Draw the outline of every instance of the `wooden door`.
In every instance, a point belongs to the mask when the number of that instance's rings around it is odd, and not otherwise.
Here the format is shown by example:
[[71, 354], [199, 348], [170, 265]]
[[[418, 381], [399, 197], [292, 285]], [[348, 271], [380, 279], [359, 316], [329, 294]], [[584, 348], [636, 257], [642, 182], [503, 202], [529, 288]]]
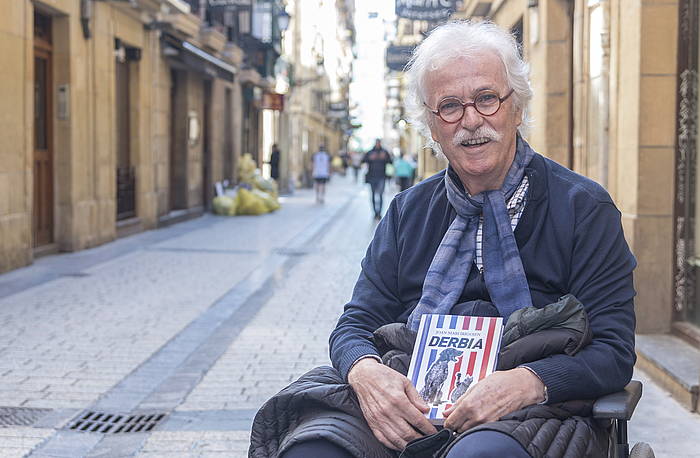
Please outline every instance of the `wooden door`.
[[54, 222], [53, 143], [53, 108], [52, 65], [50, 33], [50, 17], [37, 14], [35, 19], [34, 80], [34, 147], [33, 180], [33, 245], [36, 247], [53, 243]]

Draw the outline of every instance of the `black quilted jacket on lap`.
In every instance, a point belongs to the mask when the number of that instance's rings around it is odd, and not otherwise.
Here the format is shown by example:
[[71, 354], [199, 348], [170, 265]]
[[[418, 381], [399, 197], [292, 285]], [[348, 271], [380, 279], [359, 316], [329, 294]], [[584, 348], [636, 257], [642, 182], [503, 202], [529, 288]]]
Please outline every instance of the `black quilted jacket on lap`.
[[[308, 372], [265, 403], [254, 418], [249, 457], [257, 458], [276, 457], [295, 443], [315, 439], [323, 439], [333, 442], [359, 458], [395, 458], [399, 455], [378, 442], [364, 420], [355, 394], [336, 369], [329, 367], [319, 367]], [[606, 456], [608, 434], [605, 425], [598, 425], [590, 416], [593, 401], [568, 401], [551, 405], [534, 405], [509, 414], [497, 421], [478, 426], [462, 434], [483, 430], [495, 430], [509, 435], [520, 442], [534, 458], [554, 457], [577, 458]], [[584, 309], [576, 299], [569, 295], [556, 302], [540, 309], [532, 308], [522, 309], [514, 314], [506, 325], [497, 369], [505, 370], [558, 353], [573, 354], [588, 343], [591, 338]], [[375, 334], [375, 342], [386, 364], [400, 372], [406, 374], [415, 335], [402, 324], [396, 323], [380, 328]], [[460, 437], [444, 429], [437, 434], [413, 442], [402, 452], [401, 457], [443, 457]], [[489, 314], [482, 307], [491, 305], [480, 300], [477, 308], [482, 316]], [[467, 309], [475, 307], [473, 303], [460, 304]]]

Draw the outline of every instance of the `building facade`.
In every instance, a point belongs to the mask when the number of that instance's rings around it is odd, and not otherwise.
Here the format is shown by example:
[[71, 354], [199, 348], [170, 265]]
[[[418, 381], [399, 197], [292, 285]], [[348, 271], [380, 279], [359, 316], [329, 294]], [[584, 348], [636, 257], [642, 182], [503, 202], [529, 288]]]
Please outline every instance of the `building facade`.
[[402, 17], [396, 17], [396, 34], [387, 50], [387, 64], [391, 66], [387, 76], [387, 112], [390, 114], [385, 124], [385, 137], [396, 139], [398, 150], [403, 154], [408, 154], [416, 159], [417, 166], [416, 173], [417, 180], [424, 179], [433, 175], [446, 167], [447, 163], [445, 157], [436, 155], [434, 151], [427, 146], [427, 141], [408, 121], [409, 117], [404, 103], [408, 82], [403, 71], [412, 51], [429, 31], [440, 22]]
[[311, 156], [322, 146], [333, 156], [346, 152], [349, 135], [349, 86], [352, 74], [354, 34], [354, 0], [287, 0], [287, 10], [292, 18], [283, 40], [283, 59], [285, 70], [278, 83], [279, 90], [285, 93], [285, 109], [280, 118], [280, 146], [282, 151], [281, 172], [281, 182], [283, 189], [312, 185], [311, 168]]
[[262, 94], [271, 84], [275, 41], [263, 42], [253, 33], [272, 28], [271, 1], [249, 1], [244, 13], [227, 24], [218, 20], [217, 11], [204, 0], [141, 0], [137, 1], [53, 0], [40, 1], [18, 0], [4, 5], [0, 26], [0, 40], [3, 44], [0, 98], [3, 108], [0, 123], [5, 131], [0, 160], [0, 272], [27, 265], [38, 255], [60, 251], [73, 251], [95, 246], [134, 232], [164, 225], [200, 214], [208, 208], [217, 181], [234, 180], [237, 158], [247, 151], [260, 161]]
[[[684, 344], [700, 348], [696, 271], [698, 252], [695, 248], [697, 191], [697, 122], [698, 2], [694, 0], [674, 2], [653, 2], [610, 0], [579, 0], [568, 2], [553, 0], [526, 1], [465, 1], [463, 15], [467, 17], [488, 17], [521, 37], [524, 53], [531, 65], [531, 77], [535, 94], [531, 111], [534, 121], [528, 137], [534, 148], [564, 165], [597, 181], [609, 191], [621, 212], [626, 237], [639, 263], [635, 273], [637, 333], [665, 337], [673, 352], [684, 353]], [[680, 383], [648, 353], [648, 346], [639, 345], [638, 352], [640, 364], [654, 374], [691, 410], [697, 409], [698, 367], [694, 383]]]

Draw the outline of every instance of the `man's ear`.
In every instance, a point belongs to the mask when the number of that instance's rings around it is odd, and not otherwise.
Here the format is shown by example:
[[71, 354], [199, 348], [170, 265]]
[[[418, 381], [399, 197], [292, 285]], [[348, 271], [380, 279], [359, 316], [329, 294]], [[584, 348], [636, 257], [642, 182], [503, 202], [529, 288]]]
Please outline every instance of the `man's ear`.
[[430, 132], [432, 140], [438, 143], [437, 138], [436, 140], [434, 130], [432, 125], [432, 121], [428, 120], [427, 125], [428, 128]]
[[524, 111], [522, 108], [518, 108], [515, 110], [516, 122], [516, 127], [520, 127], [522, 124], [524, 120]]

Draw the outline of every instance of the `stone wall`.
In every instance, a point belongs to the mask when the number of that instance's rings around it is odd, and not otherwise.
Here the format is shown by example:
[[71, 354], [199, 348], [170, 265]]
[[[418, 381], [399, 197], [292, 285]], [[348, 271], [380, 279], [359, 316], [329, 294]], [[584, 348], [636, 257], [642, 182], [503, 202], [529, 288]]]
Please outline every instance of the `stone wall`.
[[33, 143], [33, 111], [26, 109], [31, 106], [33, 98], [33, 53], [31, 43], [27, 36], [32, 30], [33, 19], [31, 5], [27, 2], [10, 2], [3, 6], [4, 14], [0, 15], [0, 89], [0, 98], [3, 102], [3, 108], [0, 112], [0, 126], [2, 126], [2, 146], [0, 150], [0, 272], [30, 263], [32, 258], [31, 244], [32, 161], [30, 153]]
[[[626, 238], [639, 263], [635, 274], [637, 322], [637, 332], [664, 332], [670, 329], [672, 307], [674, 150], [676, 112], [678, 7], [676, 2], [650, 1], [603, 0], [596, 2], [576, 0], [572, 17], [568, 2], [540, 0], [535, 8], [518, 1], [507, 0], [496, 3], [491, 13], [495, 22], [509, 28], [523, 17], [525, 56], [531, 66], [531, 79], [535, 95], [530, 109], [534, 120], [528, 139], [535, 149], [554, 160], [596, 180], [607, 188], [621, 211]], [[601, 8], [594, 29], [603, 33], [591, 35], [591, 10]], [[602, 74], [596, 81], [590, 65], [600, 65]]]
[[[143, 3], [136, 9], [126, 4], [114, 2], [92, 2], [92, 16], [89, 22], [90, 37], [86, 39], [80, 20], [80, 2], [76, 0], [14, 0], [6, 5], [0, 21], [0, 99], [4, 102], [0, 120], [4, 130], [0, 159], [0, 272], [31, 264], [36, 252], [32, 238], [34, 151], [34, 9], [51, 17], [52, 35], [52, 102], [60, 85], [67, 88], [68, 112], [59, 118], [56, 107], [51, 107], [53, 162], [53, 243], [48, 246], [50, 251], [74, 251], [105, 243], [120, 235], [125, 223], [139, 230], [156, 227], [160, 218], [172, 211], [171, 194], [181, 192], [182, 209], [201, 209], [206, 200], [203, 194], [205, 164], [209, 185], [223, 177], [224, 143], [232, 146], [237, 155], [240, 150], [241, 95], [239, 85], [211, 77], [210, 125], [204, 126], [204, 76], [194, 70], [178, 69], [181, 80], [175, 106], [171, 106], [172, 65], [162, 53], [161, 31], [146, 24], [159, 8], [157, 1]], [[116, 221], [117, 112], [115, 40], [140, 51], [140, 58], [129, 59], [129, 155], [136, 177], [136, 217], [124, 222]], [[201, 127], [206, 128], [210, 145], [208, 156], [203, 155], [204, 130], [196, 143], [188, 142], [187, 115], [195, 112]], [[179, 15], [176, 24], [185, 24], [189, 30], [181, 35], [196, 45], [198, 40], [190, 34], [199, 28], [199, 18]], [[232, 126], [224, 126], [225, 88], [231, 88]], [[211, 31], [207, 36], [212, 44], [226, 39], [218, 32]], [[175, 141], [175, 157], [183, 161], [172, 168], [170, 152]], [[171, 169], [182, 172], [178, 180], [171, 180]], [[182, 188], [171, 189], [174, 183]]]

